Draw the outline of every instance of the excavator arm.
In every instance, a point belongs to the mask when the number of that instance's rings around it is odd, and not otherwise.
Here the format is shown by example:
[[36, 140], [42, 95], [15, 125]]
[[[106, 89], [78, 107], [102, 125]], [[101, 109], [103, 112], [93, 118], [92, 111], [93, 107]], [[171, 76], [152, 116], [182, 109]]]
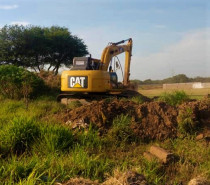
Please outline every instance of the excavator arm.
[[[132, 40], [130, 37], [129, 39], [120, 41], [121, 42], [113, 43], [112, 43], [104, 49], [101, 57], [101, 61], [102, 65], [101, 66], [101, 70], [106, 71], [108, 70], [108, 67], [110, 62], [113, 57], [125, 52], [125, 62], [124, 75], [123, 84], [124, 86], [128, 86], [129, 84], [130, 66], [130, 64], [132, 53]], [[127, 41], [129, 42], [125, 45], [119, 45], [125, 42]]]

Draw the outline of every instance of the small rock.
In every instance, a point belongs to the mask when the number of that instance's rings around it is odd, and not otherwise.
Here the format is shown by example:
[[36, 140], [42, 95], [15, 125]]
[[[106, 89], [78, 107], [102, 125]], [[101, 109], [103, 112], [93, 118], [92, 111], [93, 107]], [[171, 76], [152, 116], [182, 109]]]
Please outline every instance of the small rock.
[[189, 185], [210, 185], [210, 181], [209, 181], [202, 177], [196, 177], [198, 178], [191, 179], [188, 184]]
[[81, 119], [80, 120], [73, 122], [70, 120], [68, 120], [65, 124], [69, 126], [73, 129], [79, 128], [80, 129], [84, 129], [88, 128], [88, 124], [83, 121], [85, 120]]
[[101, 184], [104, 185], [148, 185], [148, 184], [144, 176], [143, 175], [133, 171], [129, 171], [125, 173], [117, 172], [119, 173], [115, 173], [114, 177], [111, 177], [105, 181], [105, 182]]
[[69, 119], [67, 122], [64, 123], [67, 125], [72, 125], [72, 123]]
[[62, 185], [98, 185], [100, 184], [96, 181], [91, 181], [90, 179], [78, 178], [72, 178], [67, 182]]
[[126, 173], [127, 179], [127, 184], [130, 185], [148, 185], [148, 184], [144, 176], [143, 175], [136, 172], [129, 171]]
[[143, 155], [148, 161], [152, 161], [158, 159], [158, 158], [149, 152], [144, 152]]
[[167, 164], [173, 161], [175, 161], [175, 157], [176, 158], [174, 154], [170, 152], [169, 152], [162, 148], [157, 146], [151, 146], [149, 150], [150, 153], [155, 156], [159, 159], [164, 163]]
[[196, 140], [200, 140], [204, 138], [204, 134], [202, 133], [196, 136]]

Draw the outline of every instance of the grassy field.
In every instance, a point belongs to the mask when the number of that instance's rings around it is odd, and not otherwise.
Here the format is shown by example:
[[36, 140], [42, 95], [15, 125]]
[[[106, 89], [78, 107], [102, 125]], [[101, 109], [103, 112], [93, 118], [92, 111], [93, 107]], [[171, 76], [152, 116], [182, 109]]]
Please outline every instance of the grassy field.
[[[152, 86], [154, 85], [145, 86], [145, 85], [141, 87], [140, 86], [139, 91], [140, 93], [146, 96], [151, 97], [159, 96], [164, 93], [169, 93], [175, 91], [177, 91], [177, 89], [172, 89], [165, 90], [161, 87], [163, 86], [157, 85]], [[207, 89], [178, 89], [179, 90], [183, 90], [188, 95], [192, 98], [199, 99], [208, 94], [210, 94], [210, 88], [205, 88]]]
[[[134, 138], [132, 142], [128, 140], [119, 138], [119, 133], [128, 138], [133, 137], [132, 133], [128, 132], [128, 126], [132, 119], [126, 116], [116, 117], [113, 122], [113, 126], [106, 135], [100, 136], [98, 130], [90, 127], [89, 130], [74, 132], [66, 125], [62, 123], [60, 118], [69, 110], [69, 107], [56, 102], [54, 97], [45, 96], [35, 100], [30, 101], [27, 110], [24, 101], [20, 100], [16, 100], [0, 99], [0, 180], [1, 184], [17, 184], [21, 185], [36, 184], [53, 184], [56, 182], [64, 182], [75, 177], [82, 177], [102, 182], [111, 176], [113, 176], [115, 171], [122, 173], [129, 170], [133, 170], [144, 175], [150, 185], [163, 185], [168, 184], [173, 185], [186, 184], [190, 179], [199, 175], [204, 177], [210, 180], [210, 147], [207, 147], [205, 142], [197, 142], [194, 135], [173, 139], [169, 139], [162, 142], [158, 141], [143, 142]], [[147, 161], [143, 156], [143, 152], [147, 150], [152, 145], [157, 145], [174, 152], [180, 159], [177, 163], [173, 163], [169, 165], [163, 165], [156, 161]], [[151, 94], [152, 97], [164, 91], [154, 90]]]

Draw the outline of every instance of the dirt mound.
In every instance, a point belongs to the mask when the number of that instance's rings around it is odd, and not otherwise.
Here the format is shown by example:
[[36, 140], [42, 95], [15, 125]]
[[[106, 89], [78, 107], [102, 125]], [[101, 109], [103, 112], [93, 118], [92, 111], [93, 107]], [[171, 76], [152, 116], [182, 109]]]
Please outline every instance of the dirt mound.
[[91, 123], [95, 124], [98, 128], [108, 129], [111, 125], [113, 120], [117, 115], [126, 114], [132, 115], [135, 114], [135, 109], [139, 105], [131, 101], [124, 101], [116, 99], [112, 100], [113, 99], [105, 99], [107, 100], [95, 101], [88, 105], [84, 105], [78, 108], [74, 109], [68, 113], [67, 117], [67, 120], [71, 120], [73, 122], [79, 122], [82, 120], [86, 123]]
[[136, 114], [139, 120], [140, 121], [136, 121], [136, 124], [132, 125], [134, 132], [135, 133], [141, 138], [145, 140], [155, 139], [162, 140], [166, 139], [167, 138], [172, 138], [176, 137], [177, 133], [176, 126], [177, 128], [177, 118], [176, 120], [177, 114], [177, 110], [172, 106], [165, 104], [167, 103], [161, 102], [152, 102], [148, 103], [145, 103], [141, 105], [138, 106], [136, 110]]
[[194, 122], [198, 122], [200, 124], [197, 126], [208, 128], [207, 130], [210, 130], [210, 102], [208, 99], [200, 101], [185, 102], [177, 107], [171, 106], [163, 102], [147, 102], [140, 104], [128, 100], [110, 99], [105, 99], [107, 100], [95, 101], [88, 105], [84, 105], [78, 108], [74, 109], [67, 113], [64, 119], [65, 122], [69, 121], [70, 122], [80, 126], [87, 125], [91, 123], [97, 127], [102, 134], [107, 132], [112, 126], [113, 119], [120, 115], [129, 115], [132, 119], [132, 123], [130, 126], [136, 135], [143, 140], [152, 140], [156, 139], [160, 140], [164, 140], [168, 138], [175, 138], [177, 135], [177, 120], [180, 116], [180, 114], [187, 114], [187, 110], [191, 110], [192, 112], [190, 116]]
[[103, 100], [98, 102], [94, 102], [88, 105], [84, 105], [69, 112], [66, 116], [66, 121], [70, 121], [76, 123], [81, 123], [81, 119], [85, 123], [89, 124], [90, 122], [98, 127], [100, 131], [104, 132], [112, 126], [113, 119], [122, 114], [131, 116], [133, 121], [131, 127], [136, 135], [143, 139], [157, 139], [162, 140], [168, 138], [172, 138], [176, 136], [176, 129], [177, 123], [176, 119], [177, 115], [177, 112], [175, 108], [162, 102], [147, 102], [143, 104], [138, 104], [134, 102], [122, 100], [115, 99], [113, 100]]
[[205, 131], [209, 132], [210, 130], [210, 101], [209, 99], [205, 99], [203, 100], [190, 102], [186, 102], [182, 104], [178, 107], [179, 111], [179, 115], [182, 114], [188, 115], [193, 122], [196, 123], [197, 127], [204, 128]]
[[192, 112], [192, 117], [194, 121], [197, 121], [201, 123], [201, 124], [204, 123], [204, 125], [206, 121], [210, 119], [210, 100], [206, 99], [205, 100], [195, 101], [190, 102], [186, 102], [182, 104], [177, 108], [179, 108], [179, 112], [183, 112], [190, 111]]

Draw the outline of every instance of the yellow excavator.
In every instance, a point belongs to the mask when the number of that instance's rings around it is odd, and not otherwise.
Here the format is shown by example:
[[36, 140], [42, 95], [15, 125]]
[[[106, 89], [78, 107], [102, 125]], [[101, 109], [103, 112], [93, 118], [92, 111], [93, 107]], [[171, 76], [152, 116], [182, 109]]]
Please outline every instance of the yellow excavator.
[[[68, 99], [94, 99], [111, 96], [126, 96], [129, 94], [127, 90], [131, 88], [131, 86], [129, 78], [130, 74], [130, 67], [132, 52], [132, 40], [131, 38], [114, 43], [110, 43], [103, 51], [100, 60], [92, 58], [91, 56], [87, 57], [75, 57], [73, 60], [73, 66], [70, 70], [62, 72], [61, 77], [61, 94], [57, 98], [58, 101], [62, 100], [61, 101], [66, 104], [68, 103]], [[118, 77], [116, 72], [116, 68], [122, 67], [117, 56], [118, 55], [125, 52], [125, 62], [124, 67], [123, 82], [118, 82]], [[128, 44], [122, 44], [126, 42]], [[115, 57], [117, 57], [117, 62]], [[115, 61], [112, 60], [115, 58]]]

